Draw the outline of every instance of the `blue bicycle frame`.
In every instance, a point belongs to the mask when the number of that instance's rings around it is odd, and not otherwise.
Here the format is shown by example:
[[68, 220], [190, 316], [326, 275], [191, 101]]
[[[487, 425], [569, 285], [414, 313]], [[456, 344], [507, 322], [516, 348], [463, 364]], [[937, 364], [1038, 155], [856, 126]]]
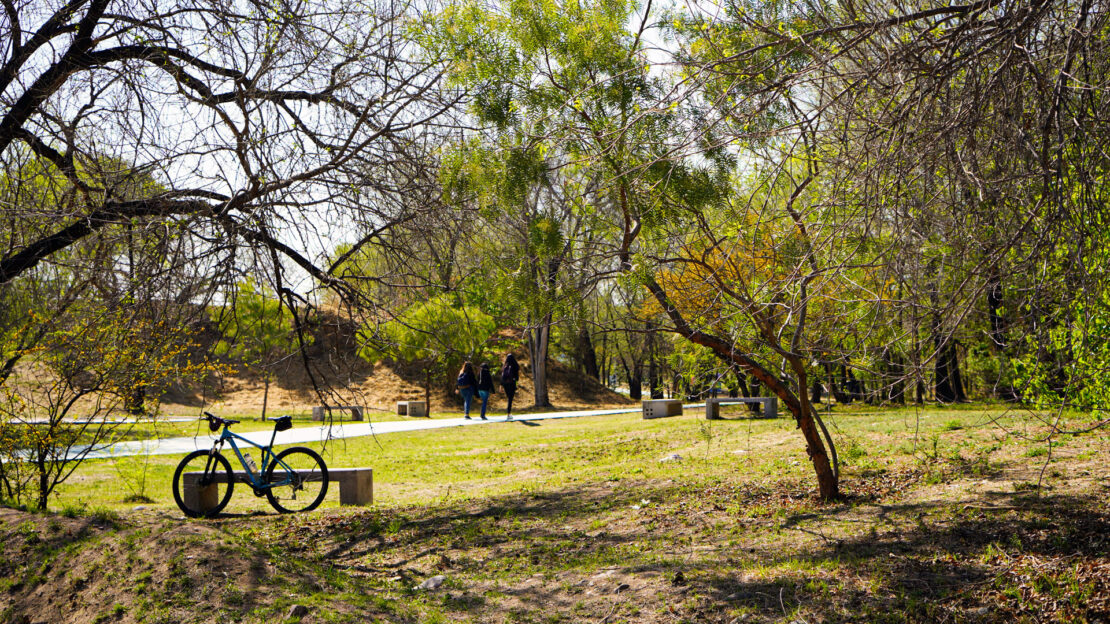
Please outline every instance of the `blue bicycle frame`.
[[[274, 430], [269, 446], [263, 446], [230, 431], [229, 425], [225, 424], [220, 437], [213, 445], [212, 453], [220, 453], [225, 442], [229, 442], [244, 471], [248, 476], [250, 485], [258, 491], [286, 485], [292, 482], [295, 471], [282, 461], [276, 459], [276, 455], [271, 450], [278, 431]], [[261, 450], [260, 462], [256, 473], [249, 469], [244, 456], [235, 440], [237, 439]], [[274, 461], [278, 461], [279, 465], [285, 470], [285, 478], [279, 481], [265, 482], [263, 476], [266, 472], [269, 465]]]

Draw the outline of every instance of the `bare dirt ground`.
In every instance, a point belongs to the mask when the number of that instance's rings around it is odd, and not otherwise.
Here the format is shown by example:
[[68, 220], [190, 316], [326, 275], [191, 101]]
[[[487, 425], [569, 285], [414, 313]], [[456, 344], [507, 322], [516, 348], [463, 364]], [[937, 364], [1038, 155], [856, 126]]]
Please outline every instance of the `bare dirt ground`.
[[[329, 366], [316, 366], [312, 378], [307, 374], [301, 362], [288, 362], [279, 368], [274, 382], [269, 387], [268, 410], [304, 412], [321, 403], [317, 388], [327, 397], [329, 403], [359, 405], [391, 413], [397, 401], [424, 400], [425, 370], [418, 366], [380, 362], [372, 364], [351, 360], [331, 362]], [[265, 385], [260, 377], [241, 365], [235, 375], [213, 379], [207, 388], [178, 389], [163, 396], [163, 408], [167, 414], [194, 413], [201, 404], [228, 413], [256, 413], [261, 410]], [[552, 404], [557, 408], [573, 409], [615, 407], [634, 403], [628, 397], [612, 391], [595, 380], [553, 361], [549, 365], [549, 393]], [[435, 371], [431, 393], [431, 411], [436, 412], [459, 412], [462, 408], [461, 399], [450, 391], [455, 375], [448, 371]], [[530, 365], [521, 351], [522, 371], [514, 406], [515, 411], [527, 410], [534, 404]], [[490, 409], [501, 411], [505, 408], [505, 395], [499, 389], [490, 399]], [[491, 362], [491, 368], [498, 368], [497, 362]]]

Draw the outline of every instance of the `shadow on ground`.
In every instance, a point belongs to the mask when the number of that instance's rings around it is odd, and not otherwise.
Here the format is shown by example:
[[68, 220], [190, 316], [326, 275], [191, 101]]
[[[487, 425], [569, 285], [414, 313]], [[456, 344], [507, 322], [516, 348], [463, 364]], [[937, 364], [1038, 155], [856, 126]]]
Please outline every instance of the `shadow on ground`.
[[[817, 504], [804, 482], [783, 481], [770, 485], [723, 485], [695, 480], [688, 482], [627, 482], [500, 497], [389, 512], [359, 511], [357, 527], [306, 533], [308, 539], [290, 548], [312, 551], [340, 567], [374, 575], [389, 575], [414, 584], [435, 573], [458, 581], [446, 605], [481, 617], [508, 610], [524, 621], [556, 613], [646, 621], [703, 621], [707, 622], [768, 621], [804, 616], [827, 622], [882, 621], [1004, 621], [1017, 618], [1099, 621], [1110, 617], [1105, 597], [1110, 595], [1110, 556], [1110, 518], [1096, 498], [1070, 495], [1032, 496], [1024, 493], [971, 495], [941, 502], [902, 503], [893, 495], [829, 505]], [[628, 619], [631, 608], [641, 615]]]

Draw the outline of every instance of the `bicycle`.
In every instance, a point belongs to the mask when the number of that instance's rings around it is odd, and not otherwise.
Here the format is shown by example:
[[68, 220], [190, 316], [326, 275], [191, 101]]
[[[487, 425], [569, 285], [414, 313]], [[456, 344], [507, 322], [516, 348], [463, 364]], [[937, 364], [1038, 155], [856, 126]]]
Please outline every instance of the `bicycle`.
[[[292, 416], [283, 416], [275, 419], [275, 429], [269, 445], [263, 446], [230, 431], [230, 427], [240, 421], [221, 418], [205, 411], [202, 419], [207, 419], [212, 432], [222, 429], [222, 433], [210, 450], [198, 450], [189, 454], [179, 463], [174, 474], [172, 486], [175, 502], [188, 517], [214, 517], [226, 506], [231, 496], [236, 477], [228, 460], [221, 452], [225, 443], [229, 443], [245, 472], [246, 480], [257, 497], [266, 496], [270, 504], [282, 514], [315, 509], [322, 501], [327, 493], [329, 477], [325, 462], [315, 451], [304, 447], [291, 447], [275, 455], [272, 449], [277, 432], [292, 428]], [[240, 451], [237, 439], [261, 450], [261, 469], [256, 467], [251, 456]], [[184, 497], [184, 480], [189, 473], [200, 474], [189, 478], [196, 479], [195, 496]]]

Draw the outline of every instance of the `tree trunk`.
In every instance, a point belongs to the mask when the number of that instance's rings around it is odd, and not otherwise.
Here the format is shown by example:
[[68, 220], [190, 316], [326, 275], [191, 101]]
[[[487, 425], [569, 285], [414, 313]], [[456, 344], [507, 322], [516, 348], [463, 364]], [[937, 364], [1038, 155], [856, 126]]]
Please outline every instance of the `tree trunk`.
[[431, 415], [430, 390], [432, 382], [432, 376], [431, 367], [430, 365], [425, 368], [425, 377], [426, 375], [424, 391], [425, 389], [425, 416], [430, 419]]
[[[833, 372], [831, 367], [827, 367], [827, 371], [830, 388], [830, 392], [838, 404], [843, 405], [851, 404], [851, 398], [842, 384], [837, 383], [835, 374]], [[841, 365], [842, 378], [846, 377], [843, 366]]]
[[813, 380], [810, 395], [810, 402], [812, 405], [821, 404], [823, 396], [823, 388], [819, 379], [815, 377]]
[[[747, 381], [747, 375], [742, 368], [734, 366], [732, 367], [738, 383], [738, 392], [740, 396], [747, 398], [756, 396], [754, 382], [750, 387]], [[746, 408], [754, 415], [761, 413], [761, 405], [757, 403], [749, 403]]]
[[37, 507], [39, 511], [46, 511], [48, 506], [49, 486], [49, 475], [46, 466], [45, 458], [46, 449], [38, 448], [38, 456], [35, 463], [38, 474], [38, 478]]
[[854, 387], [850, 381], [851, 377], [850, 372], [846, 364], [842, 363], [840, 366], [840, 370], [841, 384], [840, 382], [841, 396], [837, 397], [838, 402], [842, 402], [845, 404], [851, 404], [855, 397], [853, 391]]
[[1004, 320], [1002, 314], [1004, 303], [1001, 279], [996, 270], [992, 270], [988, 283], [986, 292], [988, 312], [990, 324], [989, 334], [993, 351], [997, 354], [1002, 353], [1006, 346], [1004, 332]]
[[602, 333], [601, 337], [600, 356], [600, 364], [598, 380], [608, 388], [611, 372], [611, 363], [608, 351], [607, 337], [607, 333]]
[[597, 357], [588, 329], [584, 327], [579, 329], [577, 341], [577, 349], [582, 370], [585, 375], [600, 381], [600, 376]]
[[905, 366], [902, 357], [892, 351], [888, 350], [886, 355], [887, 369], [889, 374], [890, 384], [888, 393], [888, 397], [891, 402], [898, 404], [905, 404]]
[[[838, 498], [838, 478], [834, 471], [813, 414], [804, 396], [800, 399], [779, 378], [743, 353], [738, 353], [733, 345], [722, 338], [694, 329], [687, 323], [679, 310], [670, 301], [663, 289], [654, 279], [648, 278], [646, 286], [660, 304], [675, 326], [675, 331], [692, 342], [710, 348], [718, 358], [732, 366], [736, 366], [745, 370], [777, 396], [794, 417], [806, 443], [806, 450], [814, 468], [818, 482], [820, 496], [824, 501]], [[804, 382], [804, 376], [799, 380]]]
[[913, 329], [913, 367], [915, 379], [915, 403], [919, 405], [924, 404], [925, 400], [925, 386], [922, 371], [920, 344], [918, 337], [918, 330], [916, 326]]
[[957, 347], [953, 339], [949, 339], [938, 345], [935, 367], [935, 392], [936, 400], [943, 403], [950, 403], [966, 401], [966, 397], [959, 369], [959, 361]]
[[643, 381], [639, 363], [633, 362], [632, 368], [626, 367], [626, 373], [629, 383], [629, 397], [635, 400], [642, 400], [642, 385]]
[[658, 399], [662, 398], [662, 392], [659, 386], [659, 376], [654, 353], [653, 351], [649, 356], [648, 377], [649, 395], [651, 399]]
[[547, 382], [547, 358], [552, 318], [552, 314], [548, 313], [543, 318], [540, 324], [536, 327], [529, 329], [528, 334], [528, 344], [532, 370], [534, 393], [534, 402], [536, 407], [551, 407]]
[[264, 375], [264, 394], [263, 398], [262, 411], [260, 420], [265, 421], [268, 401], [268, 392], [270, 385], [270, 377], [269, 373]]

